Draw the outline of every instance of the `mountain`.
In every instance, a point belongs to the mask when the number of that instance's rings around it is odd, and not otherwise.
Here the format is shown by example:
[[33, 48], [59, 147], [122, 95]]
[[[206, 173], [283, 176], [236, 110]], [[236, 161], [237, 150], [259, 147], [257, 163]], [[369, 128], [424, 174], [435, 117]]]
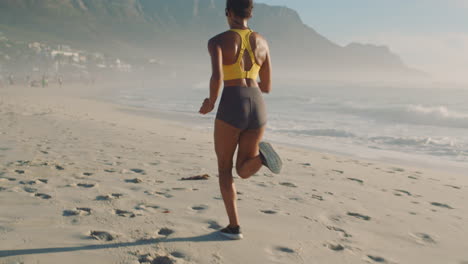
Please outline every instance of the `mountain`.
[[[89, 50], [94, 50], [119, 56], [125, 58], [158, 58], [167, 62], [177, 64], [181, 63], [202, 65], [207, 63], [206, 43], [209, 38], [227, 28], [224, 12], [225, 0], [1, 0], [0, 5], [0, 31], [10, 38], [25, 41], [39, 41], [54, 44], [66, 44]], [[251, 27], [266, 37], [270, 43], [274, 61], [280, 70], [289, 70], [294, 73], [296, 68], [313, 72], [362, 72], [364, 77], [367, 72], [408, 73], [412, 72], [397, 55], [391, 52], [389, 48], [355, 43], [342, 47], [330, 41], [310, 27], [304, 24], [296, 11], [285, 7], [256, 4], [254, 10], [254, 17], [250, 23]]]

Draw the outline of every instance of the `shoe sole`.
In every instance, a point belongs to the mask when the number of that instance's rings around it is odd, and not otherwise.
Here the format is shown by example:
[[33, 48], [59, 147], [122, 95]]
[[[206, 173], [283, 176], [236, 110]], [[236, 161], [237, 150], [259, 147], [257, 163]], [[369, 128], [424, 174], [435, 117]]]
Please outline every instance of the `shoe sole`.
[[261, 154], [262, 154], [265, 160], [265, 166], [271, 171], [276, 174], [280, 174], [282, 167], [282, 160], [273, 148], [271, 144], [266, 142], [260, 142], [259, 146]]
[[239, 240], [243, 239], [243, 235], [241, 234], [232, 234], [220, 232], [221, 234], [222, 235], [232, 240]]

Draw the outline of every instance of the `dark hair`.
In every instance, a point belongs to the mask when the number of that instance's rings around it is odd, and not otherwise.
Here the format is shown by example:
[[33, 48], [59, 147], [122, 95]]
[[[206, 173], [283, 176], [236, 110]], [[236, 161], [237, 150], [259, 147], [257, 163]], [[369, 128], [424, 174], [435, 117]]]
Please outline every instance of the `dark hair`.
[[250, 18], [252, 15], [252, 11], [254, 6], [253, 4], [253, 0], [227, 0], [226, 5], [226, 9], [233, 12], [236, 16], [243, 18]]

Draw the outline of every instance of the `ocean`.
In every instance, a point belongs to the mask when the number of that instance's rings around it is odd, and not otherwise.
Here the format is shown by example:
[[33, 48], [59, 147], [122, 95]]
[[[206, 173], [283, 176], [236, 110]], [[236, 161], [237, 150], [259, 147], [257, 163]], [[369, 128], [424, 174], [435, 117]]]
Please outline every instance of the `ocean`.
[[[269, 121], [265, 138], [271, 141], [326, 152], [376, 160], [422, 166], [436, 167], [443, 170], [451, 170], [459, 172], [467, 172], [468, 165], [468, 89], [444, 87], [436, 88], [417, 88], [377, 87], [350, 85], [332, 86], [312, 85], [307, 87], [274, 87], [272, 93], [265, 96]], [[202, 101], [208, 94], [207, 84], [199, 84], [192, 87], [166, 88], [144, 87], [128, 89], [122, 88], [112, 95], [111, 100], [120, 104], [139, 108], [160, 118], [166, 118], [179, 121], [194, 128], [209, 131], [213, 126], [215, 112], [203, 117], [197, 113]]]

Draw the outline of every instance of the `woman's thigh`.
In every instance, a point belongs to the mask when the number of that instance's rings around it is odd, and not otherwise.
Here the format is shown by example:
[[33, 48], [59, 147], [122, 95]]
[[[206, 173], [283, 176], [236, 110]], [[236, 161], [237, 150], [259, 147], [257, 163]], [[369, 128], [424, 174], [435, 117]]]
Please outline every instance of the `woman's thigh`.
[[239, 146], [237, 155], [236, 166], [239, 169], [245, 161], [255, 158], [259, 155], [259, 144], [262, 139], [265, 130], [265, 126], [258, 129], [245, 130], [241, 132], [239, 137], [238, 144]]
[[216, 119], [215, 122], [214, 137], [215, 151], [217, 156], [218, 162], [218, 167], [220, 171], [232, 170], [233, 164], [233, 157], [239, 141], [239, 137], [241, 130], [223, 121]]

